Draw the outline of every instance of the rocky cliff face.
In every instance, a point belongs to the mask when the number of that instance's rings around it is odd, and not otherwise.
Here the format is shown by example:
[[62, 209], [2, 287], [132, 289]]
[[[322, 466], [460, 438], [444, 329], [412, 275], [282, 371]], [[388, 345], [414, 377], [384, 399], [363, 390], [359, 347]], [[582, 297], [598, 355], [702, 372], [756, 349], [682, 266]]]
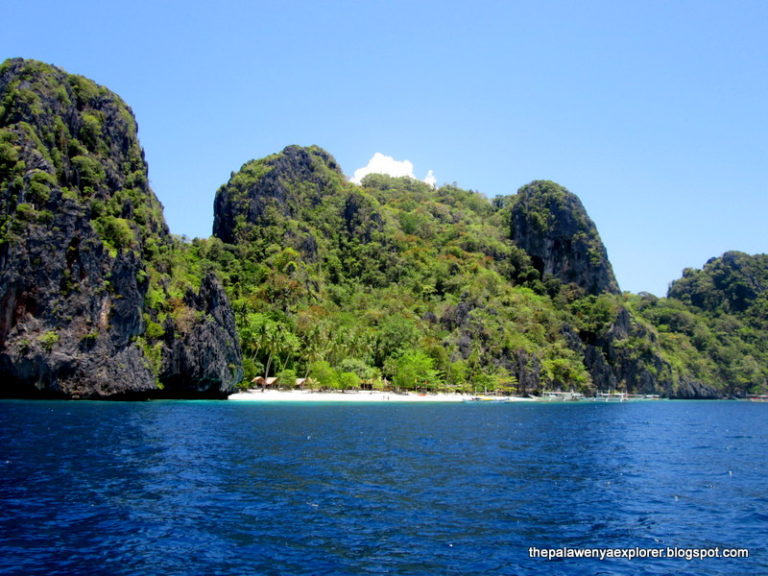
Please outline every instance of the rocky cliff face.
[[[138, 142], [136, 124], [131, 110], [116, 95], [86, 79], [42, 63], [15, 59], [0, 66], [0, 396], [88, 397], [93, 398], [172, 396], [225, 396], [238, 379], [240, 359], [233, 319], [224, 295], [214, 278], [207, 278], [199, 288], [191, 287], [183, 306], [171, 311], [162, 260], [176, 249], [164, 222], [161, 206], [148, 185], [146, 165]], [[165, 306], [166, 329], [147, 332]], [[204, 366], [186, 361], [190, 355], [200, 359]]]
[[226, 243], [238, 245], [243, 259], [274, 262], [276, 253], [282, 251], [284, 255], [277, 260], [291, 260], [300, 266], [318, 266], [336, 281], [342, 275], [365, 279], [381, 273], [369, 266], [346, 266], [344, 262], [357, 260], [367, 245], [375, 244], [384, 235], [384, 223], [380, 205], [373, 196], [347, 182], [334, 158], [326, 151], [316, 146], [304, 147], [294, 145], [268, 157], [249, 161], [217, 191], [214, 204], [214, 236]]
[[606, 330], [592, 341], [585, 342], [583, 348], [584, 362], [591, 374], [597, 390], [606, 392], [618, 390], [639, 394], [656, 394], [671, 398], [698, 399], [711, 399], [720, 397], [721, 393], [710, 386], [702, 383], [686, 373], [676, 375], [672, 366], [665, 360], [654, 332], [638, 318], [622, 306]]
[[520, 189], [512, 201], [509, 218], [510, 234], [513, 241], [528, 254], [543, 279], [554, 278], [563, 283], [577, 286], [587, 294], [593, 314], [600, 308], [612, 310], [599, 328], [592, 327], [574, 331], [566, 338], [571, 349], [582, 357], [596, 391], [620, 390], [632, 393], [655, 394], [680, 398], [716, 398], [721, 393], [697, 379], [692, 372], [673, 367], [657, 338], [653, 326], [626, 307], [622, 300], [606, 251], [595, 226], [578, 198], [561, 186], [549, 181], [536, 181]]
[[543, 278], [554, 277], [565, 283], [576, 284], [590, 294], [598, 294], [603, 292], [618, 293], [619, 289], [604, 246], [595, 226], [577, 196], [557, 184], [547, 181], [535, 181], [520, 189], [514, 201], [510, 215], [510, 236], [515, 243], [529, 254]]
[[344, 178], [338, 165], [330, 154], [318, 147], [288, 146], [280, 153], [258, 160], [247, 162], [227, 183], [218, 190], [215, 198], [213, 234], [224, 242], [231, 243], [263, 237], [271, 231], [267, 229], [283, 219], [306, 220], [308, 211], [322, 202], [323, 198], [339, 190]]

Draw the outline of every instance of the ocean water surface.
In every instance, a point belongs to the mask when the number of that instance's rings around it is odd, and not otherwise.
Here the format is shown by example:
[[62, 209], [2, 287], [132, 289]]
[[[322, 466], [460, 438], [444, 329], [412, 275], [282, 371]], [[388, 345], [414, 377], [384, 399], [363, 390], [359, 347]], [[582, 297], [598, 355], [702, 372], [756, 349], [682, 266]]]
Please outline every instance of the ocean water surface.
[[[671, 402], [540, 404], [267, 404], [232, 402], [164, 402], [130, 403], [1, 401], [0, 406], [0, 574], [51, 575], [326, 575], [704, 574], [768, 574], [768, 404], [740, 402]], [[685, 550], [748, 549], [750, 558], [564, 558], [551, 560], [531, 556], [532, 546], [539, 550], [638, 549]]]

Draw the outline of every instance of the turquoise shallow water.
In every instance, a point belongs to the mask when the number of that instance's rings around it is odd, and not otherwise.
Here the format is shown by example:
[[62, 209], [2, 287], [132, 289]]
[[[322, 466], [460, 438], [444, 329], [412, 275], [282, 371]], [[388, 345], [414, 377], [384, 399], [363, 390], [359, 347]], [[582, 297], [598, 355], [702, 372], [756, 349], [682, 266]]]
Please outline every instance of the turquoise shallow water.
[[[482, 574], [768, 574], [768, 483], [768, 404], [725, 402], [660, 402], [609, 404], [458, 404], [282, 405], [206, 402], [95, 403], [1, 401], [0, 410], [0, 574], [176, 575], [313, 574], [477, 575]], [[549, 560], [528, 557], [530, 548], [749, 548], [749, 559], [585, 559]]]

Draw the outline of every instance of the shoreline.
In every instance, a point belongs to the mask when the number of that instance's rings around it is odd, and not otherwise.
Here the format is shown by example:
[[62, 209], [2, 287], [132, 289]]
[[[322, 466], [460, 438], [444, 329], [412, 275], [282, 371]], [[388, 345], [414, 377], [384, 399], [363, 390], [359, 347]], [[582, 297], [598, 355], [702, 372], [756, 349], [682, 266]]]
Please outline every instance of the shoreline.
[[252, 391], [238, 392], [230, 395], [227, 400], [236, 401], [261, 402], [304, 402], [308, 403], [321, 402], [338, 402], [342, 403], [361, 402], [423, 403], [487, 401], [492, 402], [529, 402], [537, 400], [518, 397], [476, 395], [452, 393], [432, 393], [428, 394], [414, 393], [399, 393], [375, 391], [323, 392], [314, 392], [302, 390], [265, 390], [250, 390]]
[[475, 403], [585, 403], [618, 403], [662, 400], [659, 396], [621, 395], [604, 394], [597, 397], [585, 397], [572, 398], [567, 395], [557, 394], [535, 397], [505, 396], [496, 396], [485, 394], [451, 393], [428, 393], [406, 392], [400, 393], [392, 392], [355, 390], [343, 392], [337, 391], [313, 391], [304, 389], [286, 390], [267, 390], [254, 389], [230, 394], [227, 399], [237, 402], [287, 403], [291, 402], [304, 403], [450, 403], [466, 402]]

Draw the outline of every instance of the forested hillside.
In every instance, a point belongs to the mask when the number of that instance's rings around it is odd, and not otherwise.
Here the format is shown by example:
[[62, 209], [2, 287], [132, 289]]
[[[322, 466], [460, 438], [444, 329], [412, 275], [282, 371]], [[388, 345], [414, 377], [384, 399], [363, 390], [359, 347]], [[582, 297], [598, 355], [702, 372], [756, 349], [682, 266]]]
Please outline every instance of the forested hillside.
[[621, 292], [597, 229], [578, 197], [555, 182], [535, 180], [509, 195], [492, 198], [451, 184], [436, 188], [409, 178], [369, 175], [358, 186], [349, 182], [332, 155], [318, 147], [290, 146], [275, 154], [245, 163], [215, 194], [212, 237], [183, 241], [168, 234], [160, 204], [151, 189], [132, 111], [114, 94], [88, 80], [41, 63], [15, 59], [0, 68], [0, 395], [86, 397], [225, 397], [237, 382], [247, 387], [256, 376], [276, 376], [284, 387], [307, 375], [318, 388], [394, 387], [398, 389], [480, 391], [529, 395], [556, 389], [593, 393], [612, 390], [701, 399], [764, 392], [768, 375], [768, 257], [730, 252], [707, 263], [702, 270], [687, 269], [671, 286], [667, 299]]
[[346, 181], [334, 159], [320, 148], [289, 147], [280, 153], [245, 164], [216, 194], [213, 238], [192, 243], [196, 257], [209, 262], [223, 279], [237, 315], [246, 375], [282, 375], [283, 382], [311, 374], [325, 387], [343, 387], [386, 379], [399, 388], [480, 390], [534, 394], [546, 389], [616, 390], [684, 397], [713, 397], [758, 389], [766, 380], [765, 359], [742, 332], [718, 336], [732, 355], [722, 356], [720, 346], [703, 346], [690, 332], [666, 322], [662, 311], [675, 308], [715, 330], [704, 311], [693, 308], [673, 292], [674, 300], [621, 294], [596, 228], [576, 196], [554, 182], [533, 181], [513, 195], [490, 200], [476, 192], [448, 185], [435, 189], [412, 179], [370, 175], [358, 187]]
[[690, 373], [692, 379], [711, 383], [726, 395], [742, 395], [748, 392], [765, 393], [768, 378], [768, 255], [749, 255], [738, 252], [727, 252], [722, 257], [710, 259], [702, 270], [685, 269], [681, 278], [672, 283], [666, 300], [644, 295], [628, 297], [634, 308], [654, 326], [660, 343], [670, 360], [680, 371]]

